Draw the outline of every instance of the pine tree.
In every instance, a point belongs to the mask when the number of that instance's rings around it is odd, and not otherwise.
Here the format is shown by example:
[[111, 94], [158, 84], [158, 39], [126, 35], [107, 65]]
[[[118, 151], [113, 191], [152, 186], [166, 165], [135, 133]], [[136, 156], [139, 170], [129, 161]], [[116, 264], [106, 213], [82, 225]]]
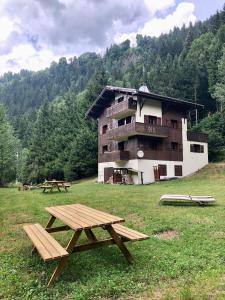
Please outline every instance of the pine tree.
[[5, 112], [3, 107], [1, 105], [0, 107], [0, 186], [2, 186], [16, 178], [16, 166], [17, 158], [18, 140], [15, 138], [12, 126], [9, 123], [6, 118]]

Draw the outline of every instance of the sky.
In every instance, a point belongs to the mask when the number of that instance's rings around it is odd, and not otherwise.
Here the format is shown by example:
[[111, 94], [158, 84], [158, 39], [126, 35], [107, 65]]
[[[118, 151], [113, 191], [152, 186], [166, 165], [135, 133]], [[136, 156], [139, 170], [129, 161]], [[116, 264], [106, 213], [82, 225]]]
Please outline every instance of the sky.
[[0, 74], [10, 71], [13, 72], [18, 72], [22, 69], [34, 70], [36, 71], [48, 67], [52, 61], [56, 61], [63, 56], [68, 58], [80, 55], [85, 52], [95, 52], [103, 54], [106, 48], [112, 44], [122, 42], [127, 38], [131, 40], [131, 45], [135, 46], [136, 34], [148, 35], [157, 37], [162, 33], [167, 33], [176, 26], [181, 27], [190, 23], [194, 23], [198, 20], [204, 20], [223, 7], [225, 0], [124, 0], [28, 0], [0, 0]]

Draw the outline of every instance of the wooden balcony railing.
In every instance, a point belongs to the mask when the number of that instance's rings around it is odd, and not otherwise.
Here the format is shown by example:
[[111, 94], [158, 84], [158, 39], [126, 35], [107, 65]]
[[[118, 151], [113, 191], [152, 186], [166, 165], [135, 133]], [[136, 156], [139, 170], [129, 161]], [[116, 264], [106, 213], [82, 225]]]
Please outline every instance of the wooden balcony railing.
[[133, 114], [137, 109], [137, 101], [132, 99], [133, 98], [130, 98], [123, 101], [108, 108], [107, 107], [106, 113], [106, 117], [111, 118], [115, 118], [117, 119], [125, 117]]
[[102, 155], [104, 156], [104, 161], [110, 162], [111, 161], [125, 161], [129, 160], [129, 151], [124, 151], [116, 150], [118, 151], [106, 152]]
[[128, 138], [129, 136], [140, 135], [144, 135], [149, 136], [166, 138], [169, 134], [169, 128], [167, 127], [147, 124], [135, 122], [133, 123], [132, 123], [115, 128], [112, 129], [108, 131], [107, 136], [108, 134], [108, 139], [113, 140], [122, 140]]
[[187, 132], [187, 140], [190, 141], [199, 142], [208, 143], [208, 135], [204, 133], [196, 132]]

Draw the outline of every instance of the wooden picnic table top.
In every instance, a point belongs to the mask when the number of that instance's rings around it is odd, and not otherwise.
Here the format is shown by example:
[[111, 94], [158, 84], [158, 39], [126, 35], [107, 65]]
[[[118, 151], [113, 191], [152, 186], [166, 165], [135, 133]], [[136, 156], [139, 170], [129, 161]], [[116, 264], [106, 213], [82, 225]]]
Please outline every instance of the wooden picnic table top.
[[104, 212], [94, 209], [84, 205], [78, 204], [73, 204], [71, 205], [66, 205], [49, 207], [45, 208], [51, 215], [60, 220], [66, 225], [70, 227], [70, 228], [74, 230], [78, 230], [89, 229], [97, 227], [101, 227], [118, 223], [124, 222], [124, 219]]

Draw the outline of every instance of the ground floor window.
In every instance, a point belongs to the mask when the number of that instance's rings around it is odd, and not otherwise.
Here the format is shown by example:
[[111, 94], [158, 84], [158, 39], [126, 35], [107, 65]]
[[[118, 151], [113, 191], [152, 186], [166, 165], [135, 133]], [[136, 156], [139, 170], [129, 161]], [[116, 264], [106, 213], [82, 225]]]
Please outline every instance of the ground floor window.
[[176, 165], [175, 164], [174, 169], [175, 176], [183, 176], [182, 167], [181, 165]]
[[190, 152], [199, 153], [204, 153], [204, 146], [199, 144], [191, 144], [190, 147]]
[[158, 164], [160, 176], [167, 176], [167, 165], [164, 165], [160, 164], [159, 166]]

